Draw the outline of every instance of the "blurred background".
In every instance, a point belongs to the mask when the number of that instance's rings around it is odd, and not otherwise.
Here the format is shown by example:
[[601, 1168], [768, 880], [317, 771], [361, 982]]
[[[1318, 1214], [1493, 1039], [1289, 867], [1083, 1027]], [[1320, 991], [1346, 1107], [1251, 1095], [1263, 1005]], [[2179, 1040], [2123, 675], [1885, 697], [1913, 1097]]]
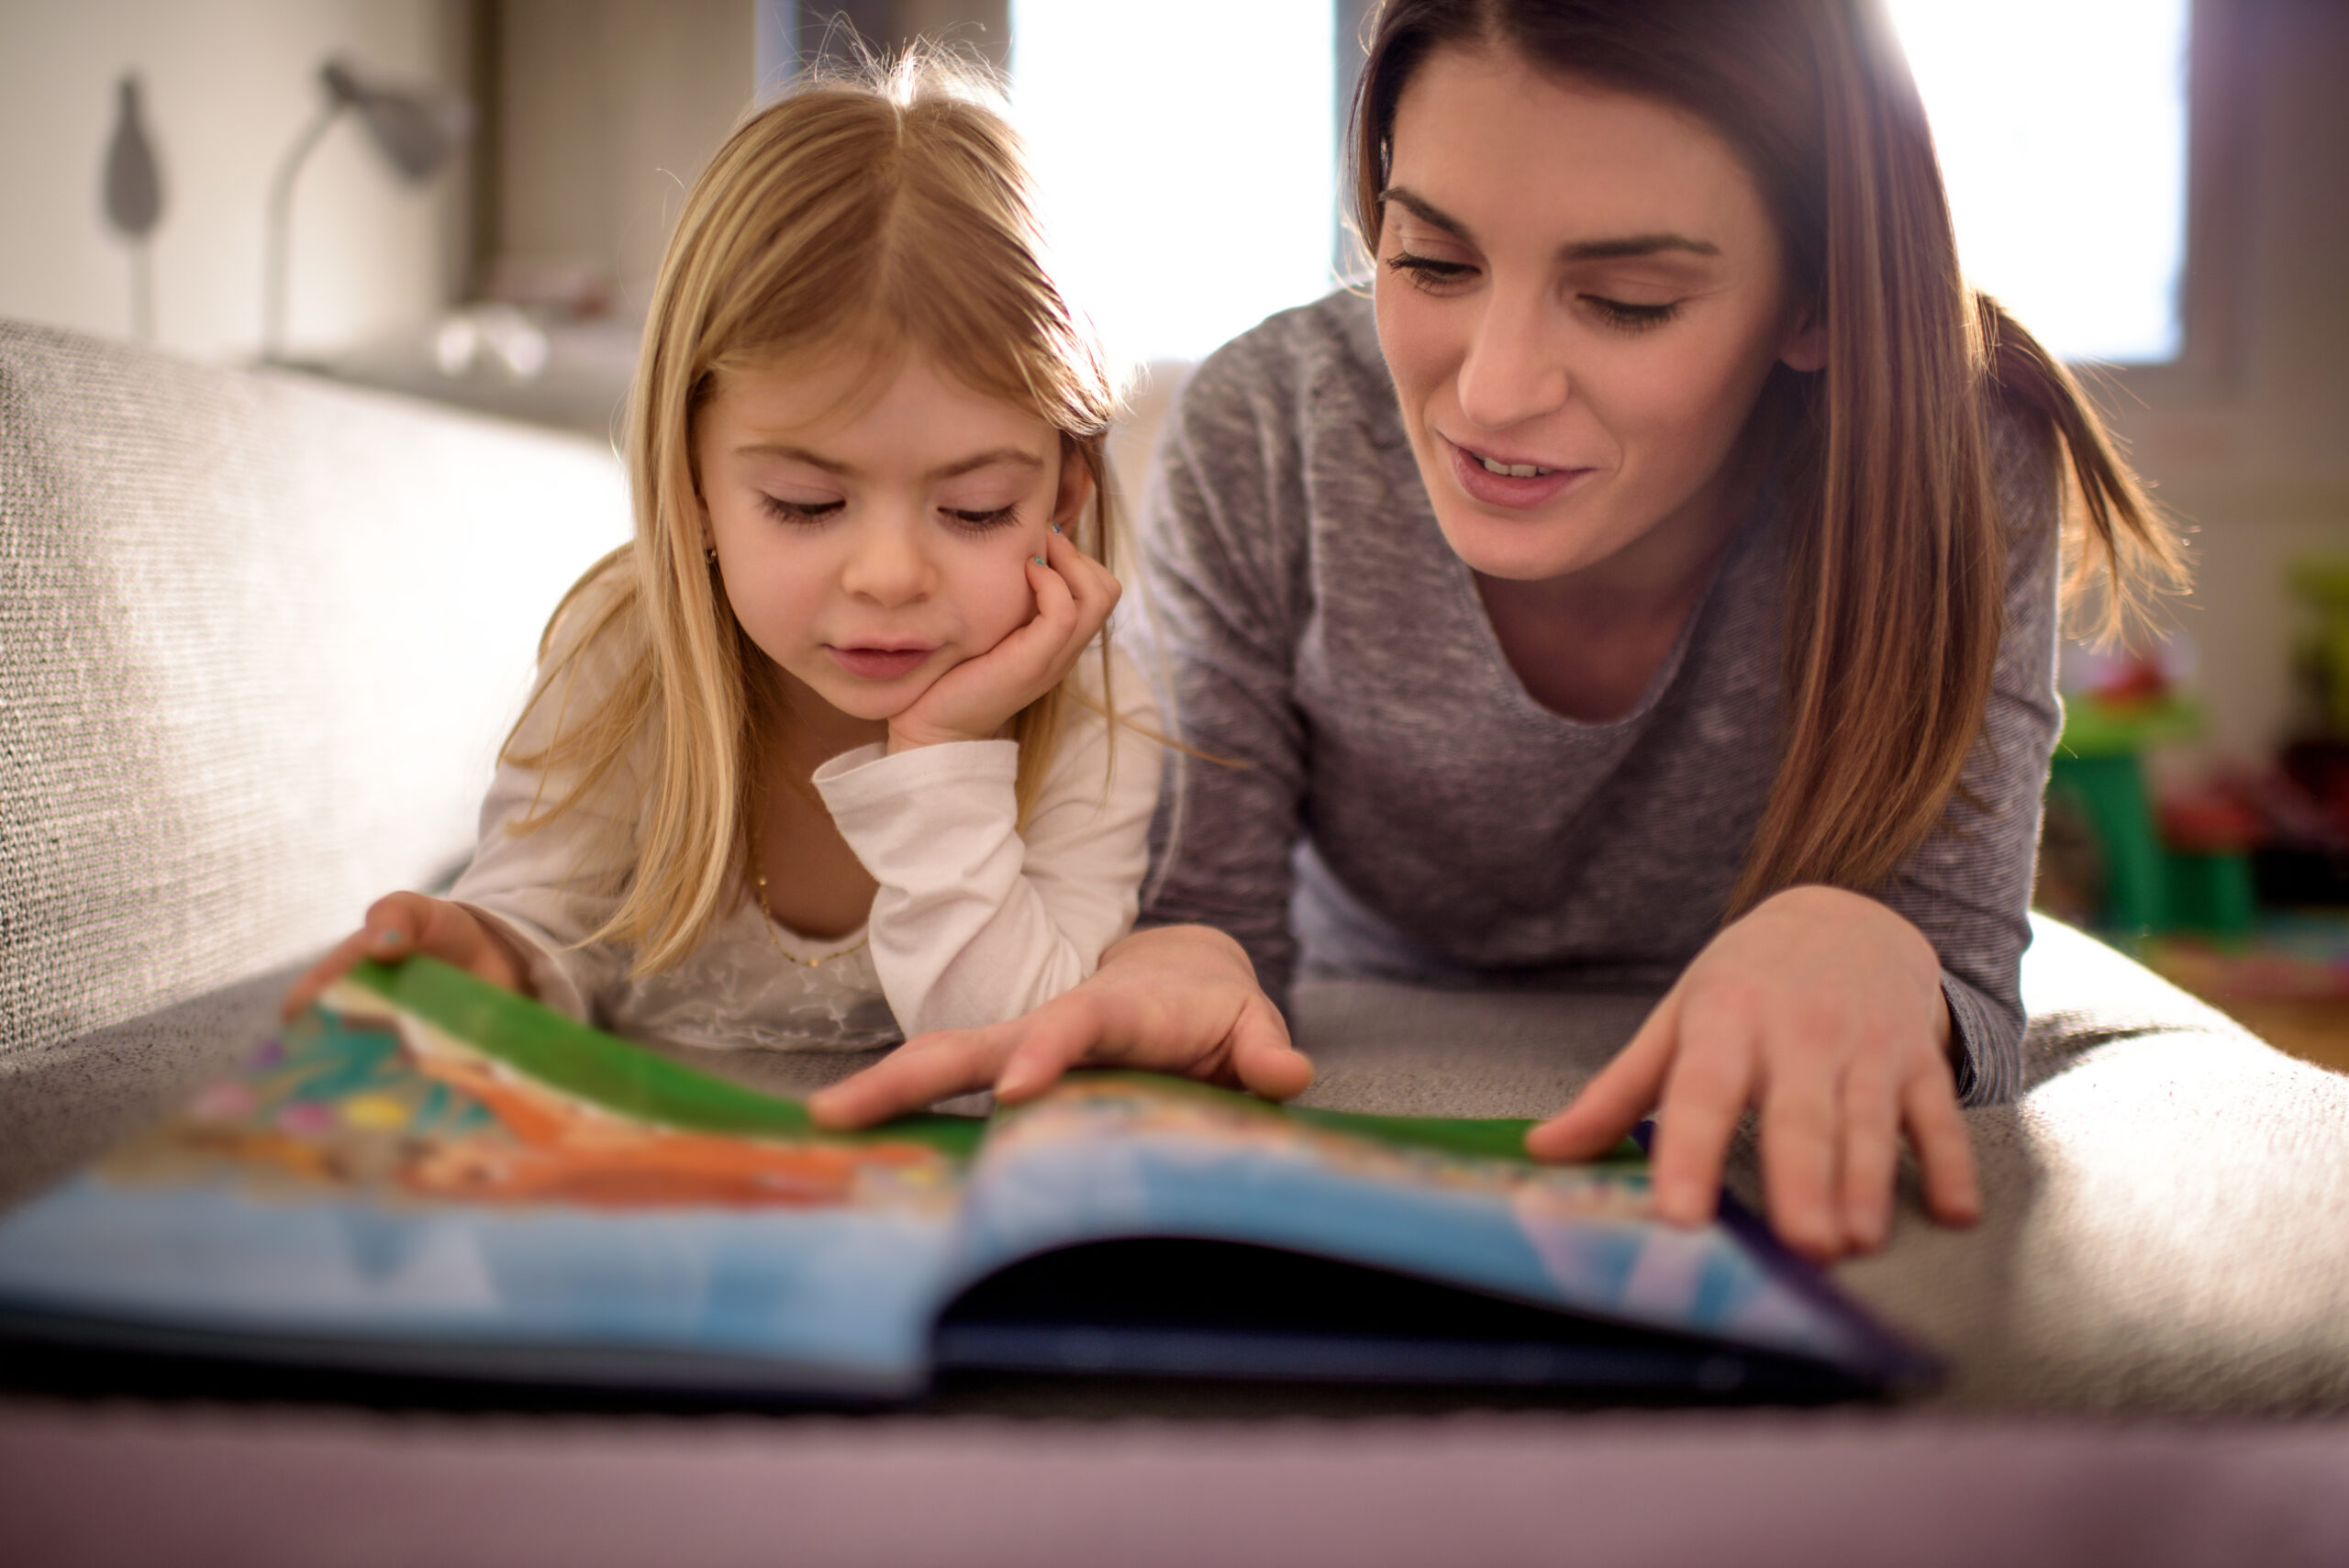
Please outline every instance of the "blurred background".
[[[1369, 0], [0, 0], [0, 315], [131, 339], [211, 361], [262, 360], [610, 439], [651, 275], [684, 190], [741, 111], [823, 52], [941, 36], [1003, 69], [1043, 182], [1068, 282], [1131, 377], [1134, 415], [1117, 447], [1130, 496], [1162, 412], [1191, 362], [1269, 312], [1318, 296], [1360, 265], [1337, 212], [1341, 139]], [[2198, 587], [2166, 641], [2065, 657], [2071, 722], [2054, 787], [2042, 902], [2125, 938], [2173, 975], [2349, 1067], [2349, 5], [2311, 0], [1898, 0], [1891, 6], [1935, 123], [1968, 272], [2081, 369], [2165, 506], [2196, 530]]]

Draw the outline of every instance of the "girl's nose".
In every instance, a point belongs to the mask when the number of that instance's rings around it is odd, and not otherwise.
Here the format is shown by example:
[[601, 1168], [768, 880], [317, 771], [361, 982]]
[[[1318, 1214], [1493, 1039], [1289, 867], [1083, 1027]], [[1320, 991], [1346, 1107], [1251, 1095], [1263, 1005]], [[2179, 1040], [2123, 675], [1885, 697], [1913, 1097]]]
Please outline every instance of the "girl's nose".
[[848, 594], [887, 606], [917, 602], [930, 595], [933, 583], [932, 564], [922, 545], [918, 520], [895, 517], [871, 516], [856, 531], [841, 570], [841, 586]]
[[1572, 384], [1567, 369], [1565, 345], [1556, 331], [1545, 301], [1530, 291], [1520, 295], [1496, 291], [1487, 296], [1476, 318], [1457, 374], [1457, 398], [1462, 413], [1479, 428], [1497, 431], [1561, 408], [1571, 396]]

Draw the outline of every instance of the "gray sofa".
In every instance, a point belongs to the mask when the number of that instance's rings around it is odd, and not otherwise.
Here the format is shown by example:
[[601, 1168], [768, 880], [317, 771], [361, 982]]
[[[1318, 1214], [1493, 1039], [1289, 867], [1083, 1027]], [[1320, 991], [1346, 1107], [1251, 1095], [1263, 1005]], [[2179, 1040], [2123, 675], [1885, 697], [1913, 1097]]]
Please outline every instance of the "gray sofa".
[[[1887, 1561], [2349, 1562], [2349, 1079], [2289, 1060], [2087, 936], [2044, 922], [2025, 963], [2032, 1073], [2018, 1103], [1972, 1113], [1989, 1217], [1969, 1233], [1936, 1229], [1909, 1202], [1886, 1251], [1839, 1269], [1844, 1285], [1950, 1358], [1948, 1387], [1900, 1410], [1807, 1415], [1479, 1413], [1476, 1396], [993, 1385], [890, 1418], [393, 1416], [352, 1408], [70, 1399], [0, 1382], [0, 1561], [119, 1560], [168, 1538], [183, 1561], [737, 1562], [789, 1539], [802, 1562], [1550, 1561], [1567, 1536], [1610, 1561]], [[611, 453], [592, 444], [286, 374], [203, 367], [51, 329], [0, 322], [0, 1202], [31, 1192], [181, 1095], [265, 1023], [287, 975], [390, 886], [430, 884], [461, 862], [496, 741], [524, 688], [538, 628], [564, 584], [626, 531], [625, 489]], [[1449, 993], [1322, 981], [1300, 993], [1296, 1024], [1321, 1069], [1313, 1101], [1364, 1109], [1530, 1116], [1555, 1106], [1626, 1037], [1649, 997], [1614, 993]], [[707, 1066], [791, 1090], [852, 1062], [733, 1057]], [[1753, 1195], [1751, 1149], [1739, 1150], [1731, 1180]]]

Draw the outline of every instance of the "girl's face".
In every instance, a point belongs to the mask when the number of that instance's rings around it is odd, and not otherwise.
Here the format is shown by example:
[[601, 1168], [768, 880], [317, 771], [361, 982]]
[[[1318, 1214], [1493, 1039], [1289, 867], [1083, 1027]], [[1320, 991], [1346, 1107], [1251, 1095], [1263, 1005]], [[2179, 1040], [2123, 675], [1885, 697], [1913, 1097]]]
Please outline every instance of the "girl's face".
[[1082, 464], [1063, 462], [1061, 437], [1051, 426], [1013, 406], [969, 391], [916, 351], [875, 395], [866, 355], [852, 348], [722, 377], [694, 431], [707, 542], [714, 544], [726, 596], [750, 638], [796, 684], [852, 719], [884, 721], [907, 708], [949, 668], [988, 651], [1035, 613], [1022, 562], [1042, 553], [1049, 525], [1073, 526], [1090, 487]]
[[1824, 363], [1823, 339], [1791, 309], [1776, 229], [1751, 177], [1726, 143], [1701, 122], [1661, 103], [1542, 73], [1508, 50], [1442, 48], [1421, 63], [1397, 102], [1375, 295], [1380, 339], [1432, 508], [1453, 550], [1479, 573], [1519, 581], [1556, 578], [1603, 563], [1627, 585], [1675, 582], [1710, 557], [1737, 498], [1727, 493], [1731, 452], [1775, 361], [1809, 370]]

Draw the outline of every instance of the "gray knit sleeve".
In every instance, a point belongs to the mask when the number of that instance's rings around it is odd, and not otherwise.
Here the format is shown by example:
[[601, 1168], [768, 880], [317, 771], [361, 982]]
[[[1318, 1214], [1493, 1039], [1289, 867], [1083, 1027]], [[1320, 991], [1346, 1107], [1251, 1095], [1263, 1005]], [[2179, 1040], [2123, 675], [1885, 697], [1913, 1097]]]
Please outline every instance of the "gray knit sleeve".
[[1205, 923], [1229, 933], [1245, 947], [1269, 995], [1283, 1000], [1295, 966], [1297, 945], [1288, 923], [1292, 849], [1298, 836], [1308, 758], [1306, 728], [1291, 694], [1296, 645], [1308, 598], [1303, 561], [1308, 509], [1295, 426], [1297, 373], [1273, 328], [1262, 328], [1223, 348], [1193, 375], [1164, 428], [1141, 513], [1145, 575], [1139, 630], [1171, 729], [1197, 756], [1172, 750], [1152, 836], [1153, 872], [1144, 889], [1141, 926]]
[[2003, 628], [1983, 728], [1961, 773], [1961, 784], [1942, 822], [1898, 872], [1884, 901], [1922, 930], [1943, 959], [1943, 990], [1954, 1025], [1960, 1100], [1970, 1106], [2003, 1102], [2020, 1091], [2024, 1015], [2020, 991], [2021, 956], [2031, 937], [2027, 919], [2044, 788], [2062, 714], [2055, 690], [2060, 491], [2052, 431], [2004, 409], [1993, 421], [1993, 462], [2009, 543]]

